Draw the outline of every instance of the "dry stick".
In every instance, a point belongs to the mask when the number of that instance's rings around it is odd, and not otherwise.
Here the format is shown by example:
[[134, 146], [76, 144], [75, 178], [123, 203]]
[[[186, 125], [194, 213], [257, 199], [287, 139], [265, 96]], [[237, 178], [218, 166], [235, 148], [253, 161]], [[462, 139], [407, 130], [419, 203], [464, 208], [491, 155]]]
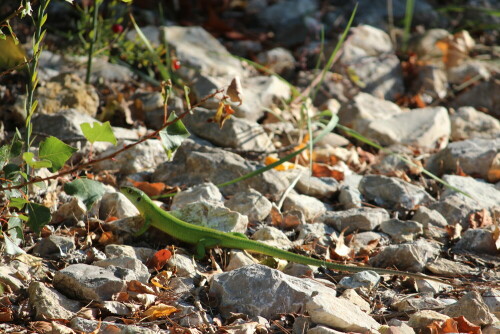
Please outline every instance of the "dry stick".
[[112, 159], [119, 154], [141, 143], [158, 135], [163, 129], [172, 124], [182, 119], [194, 109], [202, 104], [207, 100], [223, 92], [225, 89], [220, 89], [211, 94], [206, 96], [188, 110], [184, 112], [174, 120], [169, 122], [164, 123], [159, 129], [145, 136], [136, 142], [125, 146], [121, 149], [113, 153], [98, 159], [88, 161], [88, 162], [79, 165], [66, 171], [59, 172], [56, 174], [48, 177], [42, 178], [36, 178], [26, 182], [16, 185], [17, 186], [0, 187], [0, 191], [19, 189], [28, 185], [53, 179], [66, 175], [71, 174], [79, 170], [83, 169], [99, 162]]

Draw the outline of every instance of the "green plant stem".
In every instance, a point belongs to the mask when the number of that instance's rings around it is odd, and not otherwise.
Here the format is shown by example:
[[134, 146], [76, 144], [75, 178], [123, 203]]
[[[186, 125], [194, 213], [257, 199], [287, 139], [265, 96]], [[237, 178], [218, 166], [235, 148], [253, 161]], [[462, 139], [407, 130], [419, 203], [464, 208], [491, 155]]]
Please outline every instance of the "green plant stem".
[[[26, 118], [25, 126], [26, 126], [24, 149], [25, 153], [29, 151], [30, 147], [32, 128], [31, 120], [37, 104], [34, 98], [34, 94], [38, 83], [38, 65], [39, 57], [42, 51], [42, 44], [41, 44], [45, 31], [41, 31], [46, 19], [45, 11], [51, 0], [40, 0], [36, 18], [32, 18], [35, 26], [35, 30], [33, 38], [33, 58], [31, 62], [28, 62], [26, 67], [29, 77], [27, 83], [27, 96], [25, 104]], [[30, 168], [26, 163], [25, 168], [26, 175], [29, 182], [30, 174]]]
[[407, 0], [406, 3], [406, 8], [404, 20], [404, 25], [403, 44], [403, 48], [402, 46], [403, 52], [407, 50], [410, 33], [411, 26], [414, 10], [415, 0]]
[[278, 166], [291, 159], [303, 152], [304, 150], [308, 149], [317, 142], [334, 129], [338, 122], [338, 118], [336, 115], [332, 115], [328, 123], [318, 136], [311, 140], [311, 144], [289, 154], [283, 158], [273, 163], [249, 173], [242, 176], [226, 182], [217, 185], [219, 188], [227, 186], [250, 178], [263, 173], [264, 172]]
[[91, 39], [89, 44], [87, 64], [86, 74], [86, 78], [85, 80], [86, 84], [89, 84], [91, 75], [93, 57], [94, 47], [97, 42], [99, 30], [98, 19], [99, 7], [101, 3], [101, 0], [96, 0], [94, 3], [94, 8], [92, 24], [92, 31], [93, 35]]

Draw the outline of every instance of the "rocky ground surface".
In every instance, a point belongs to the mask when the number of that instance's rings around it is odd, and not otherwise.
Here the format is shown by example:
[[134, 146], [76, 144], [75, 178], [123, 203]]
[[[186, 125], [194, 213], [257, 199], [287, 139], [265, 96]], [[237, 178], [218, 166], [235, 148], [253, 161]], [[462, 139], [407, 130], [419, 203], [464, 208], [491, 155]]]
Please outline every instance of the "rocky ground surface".
[[[430, 1], [416, 1], [411, 39], [403, 52], [402, 31], [396, 27], [405, 15], [405, 1], [393, 0], [390, 17], [386, 1], [361, 1], [348, 35], [330, 71], [321, 74], [354, 8], [354, 1], [289, 0], [275, 1], [229, 1], [230, 5], [185, 2], [162, 22], [154, 9], [134, 8], [144, 33], [155, 47], [165, 38], [175, 59], [173, 74], [190, 87], [190, 103], [204, 102], [182, 120], [191, 134], [169, 160], [160, 140], [150, 139], [78, 173], [48, 180], [31, 194], [52, 211], [52, 219], [39, 236], [26, 228], [14, 251], [5, 238], [0, 269], [0, 331], [7, 333], [200, 333], [434, 333], [500, 333], [500, 88], [498, 31], [483, 29], [472, 30], [467, 21], [498, 26], [498, 18], [485, 11], [470, 9], [477, 1], [465, 1], [466, 11], [450, 12]], [[37, 113], [32, 122], [37, 139], [52, 135], [79, 149], [70, 162], [73, 166], [111, 154], [164, 124], [164, 106], [157, 79], [109, 58], [96, 57], [90, 83], [85, 85], [85, 59], [55, 46], [61, 37], [48, 31], [48, 49], [41, 54]], [[173, 197], [162, 201], [165, 208], [183, 220], [229, 232], [239, 232], [278, 248], [339, 263], [396, 269], [441, 277], [447, 284], [378, 274], [370, 270], [357, 273], [336, 272], [227, 249], [213, 249], [205, 260], [194, 261], [193, 248], [152, 228], [140, 237], [133, 237], [140, 223], [137, 210], [117, 189], [132, 184], [153, 193], [180, 191]], [[339, 123], [384, 147], [379, 150], [337, 128], [285, 166], [224, 187], [219, 185], [255, 170], [307, 144], [309, 136], [321, 130], [318, 120], [324, 109], [339, 117]], [[11, 70], [0, 77], [0, 105], [4, 143], [10, 142], [14, 128], [23, 126], [25, 119], [22, 74]], [[91, 205], [63, 191], [64, 185], [78, 177], [91, 177], [107, 186]], [[233, 103], [234, 114], [221, 125], [215, 122], [221, 94], [203, 99], [221, 88], [224, 92], [236, 76], [241, 84], [236, 93], [243, 103]], [[86, 142], [79, 124], [110, 120], [119, 144]], [[175, 90], [167, 109], [182, 115], [188, 108], [181, 91]], [[48, 10], [55, 28], [70, 11], [59, 4]], [[137, 36], [133, 29], [123, 31], [124, 38], [133, 42]], [[4, 236], [12, 212], [3, 209]], [[264, 67], [265, 71], [233, 56], [248, 58]], [[52, 175], [47, 169], [38, 169], [37, 176]], [[494, 0], [480, 4], [494, 9]]]

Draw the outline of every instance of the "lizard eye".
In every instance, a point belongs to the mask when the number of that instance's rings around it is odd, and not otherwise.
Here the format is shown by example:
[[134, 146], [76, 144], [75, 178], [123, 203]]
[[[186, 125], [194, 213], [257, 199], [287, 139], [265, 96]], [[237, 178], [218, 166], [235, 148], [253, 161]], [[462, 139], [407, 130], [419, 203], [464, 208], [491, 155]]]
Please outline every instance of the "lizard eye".
[[139, 202], [141, 201], [142, 197], [137, 197], [136, 201]]

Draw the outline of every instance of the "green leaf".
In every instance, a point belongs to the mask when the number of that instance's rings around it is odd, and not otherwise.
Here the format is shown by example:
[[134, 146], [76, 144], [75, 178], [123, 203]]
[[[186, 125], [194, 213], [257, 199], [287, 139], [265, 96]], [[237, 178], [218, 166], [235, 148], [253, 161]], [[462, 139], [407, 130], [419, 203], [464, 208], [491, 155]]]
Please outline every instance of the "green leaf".
[[51, 216], [50, 209], [42, 205], [32, 202], [27, 203], [28, 209], [28, 220], [27, 225], [37, 234], [39, 234], [41, 230], [44, 226], [50, 222]]
[[89, 210], [95, 202], [100, 199], [105, 192], [104, 184], [93, 180], [82, 178], [71, 182], [64, 185], [64, 191], [69, 195], [71, 195], [81, 199]]
[[8, 224], [8, 233], [13, 242], [17, 245], [21, 245], [24, 240], [23, 231], [23, 223], [21, 219], [14, 213], [12, 217], [9, 219]]
[[93, 144], [94, 142], [98, 141], [105, 142], [109, 142], [116, 146], [117, 142], [116, 137], [115, 137], [111, 127], [109, 121], [104, 123], [94, 122], [92, 127], [90, 123], [84, 123], [80, 124], [81, 129], [86, 139]]
[[37, 161], [34, 159], [34, 154], [31, 152], [25, 152], [22, 157], [25, 162], [31, 167], [35, 169], [44, 168], [49, 168], [53, 165], [52, 164], [51, 162], [47, 160]]
[[13, 207], [19, 210], [22, 210], [25, 204], [27, 204], [29, 201], [21, 197], [11, 197], [9, 201], [9, 207]]
[[[180, 119], [174, 123], [168, 126], [159, 133], [162, 145], [164, 148], [169, 158], [171, 158], [172, 153], [181, 145], [184, 140], [190, 136], [190, 134]], [[176, 119], [178, 117], [173, 113], [171, 113], [168, 120], [170, 122]]]
[[40, 143], [39, 148], [39, 158], [42, 160], [49, 160], [52, 164], [51, 171], [55, 172], [63, 167], [65, 163], [73, 154], [77, 149], [70, 146], [66, 144], [57, 138], [52, 136], [50, 136], [45, 140]]

